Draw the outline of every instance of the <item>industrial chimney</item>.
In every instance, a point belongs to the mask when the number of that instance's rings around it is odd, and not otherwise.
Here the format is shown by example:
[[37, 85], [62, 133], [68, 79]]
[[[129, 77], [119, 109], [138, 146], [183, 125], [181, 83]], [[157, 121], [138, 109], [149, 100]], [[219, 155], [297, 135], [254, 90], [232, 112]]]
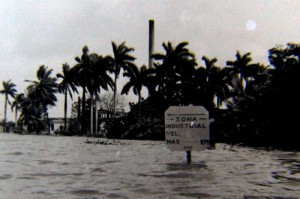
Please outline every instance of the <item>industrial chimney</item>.
[[149, 20], [149, 63], [148, 67], [151, 68], [153, 67], [153, 63], [152, 56], [154, 48], [154, 20]]

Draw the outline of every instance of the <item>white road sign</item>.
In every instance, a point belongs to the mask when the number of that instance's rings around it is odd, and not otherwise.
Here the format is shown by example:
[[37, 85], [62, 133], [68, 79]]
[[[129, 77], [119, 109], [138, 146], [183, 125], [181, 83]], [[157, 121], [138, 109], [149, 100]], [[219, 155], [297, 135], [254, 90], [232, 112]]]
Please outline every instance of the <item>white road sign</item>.
[[200, 106], [170, 106], [165, 113], [165, 134], [167, 147], [172, 150], [177, 151], [198, 151], [203, 150], [208, 148], [210, 136], [209, 131], [209, 113], [204, 107]]

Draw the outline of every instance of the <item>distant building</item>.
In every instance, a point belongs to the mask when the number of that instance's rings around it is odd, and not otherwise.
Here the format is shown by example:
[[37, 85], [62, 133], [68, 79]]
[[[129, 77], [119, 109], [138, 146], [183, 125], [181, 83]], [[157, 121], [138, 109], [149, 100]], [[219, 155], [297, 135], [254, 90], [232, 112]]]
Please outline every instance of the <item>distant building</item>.
[[[114, 115], [113, 111], [106, 110], [100, 109], [98, 111], [99, 118], [104, 119], [113, 118], [114, 116]], [[125, 110], [121, 110], [116, 112], [116, 116], [115, 117], [117, 118], [125, 116], [127, 114], [123, 111]]]
[[[64, 126], [64, 118], [49, 118], [50, 128], [50, 134], [52, 134], [52, 136], [55, 132], [63, 130]], [[67, 117], [67, 122], [68, 124], [69, 120]]]
[[[96, 128], [98, 132], [95, 133], [97, 134], [100, 132], [106, 130], [104, 129], [106, 121], [110, 119], [110, 118], [114, 118], [114, 115], [112, 111], [100, 109], [99, 111], [98, 109], [98, 127]], [[64, 125], [65, 125], [63, 116], [62, 118], [57, 117], [59, 118], [49, 118], [50, 130], [50, 134], [52, 135], [56, 133], [54, 132], [60, 132], [64, 130]], [[117, 118], [125, 116], [126, 114], [123, 110], [115, 112], [117, 113], [115, 117]], [[67, 118], [67, 122], [68, 128], [73, 125], [70, 123], [74, 123], [75, 119], [77, 121], [76, 119], [72, 118]], [[90, 117], [88, 114], [87, 117]], [[69, 128], [68, 130], [70, 130]]]

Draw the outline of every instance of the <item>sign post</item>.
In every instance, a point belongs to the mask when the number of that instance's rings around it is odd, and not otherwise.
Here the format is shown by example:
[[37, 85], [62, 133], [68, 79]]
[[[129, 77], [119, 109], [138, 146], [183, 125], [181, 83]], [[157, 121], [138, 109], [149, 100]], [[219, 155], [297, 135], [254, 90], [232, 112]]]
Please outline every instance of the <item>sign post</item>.
[[197, 151], [206, 150], [209, 146], [209, 141], [210, 137], [209, 132], [209, 116], [208, 112], [204, 107], [200, 106], [171, 106], [166, 110], [165, 115], [165, 130], [166, 144], [169, 149], [175, 151], [186, 151], [186, 155], [187, 163], [191, 163], [191, 150]]

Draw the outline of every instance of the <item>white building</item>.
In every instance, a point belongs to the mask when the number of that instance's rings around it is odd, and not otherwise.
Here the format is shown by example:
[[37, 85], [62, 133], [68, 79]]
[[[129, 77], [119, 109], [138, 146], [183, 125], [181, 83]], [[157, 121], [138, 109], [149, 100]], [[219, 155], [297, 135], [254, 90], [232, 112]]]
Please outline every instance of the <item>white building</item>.
[[[50, 122], [50, 134], [52, 134], [52, 136], [55, 132], [63, 130], [64, 126], [64, 118], [49, 118]], [[68, 123], [68, 118], [67, 121]]]

